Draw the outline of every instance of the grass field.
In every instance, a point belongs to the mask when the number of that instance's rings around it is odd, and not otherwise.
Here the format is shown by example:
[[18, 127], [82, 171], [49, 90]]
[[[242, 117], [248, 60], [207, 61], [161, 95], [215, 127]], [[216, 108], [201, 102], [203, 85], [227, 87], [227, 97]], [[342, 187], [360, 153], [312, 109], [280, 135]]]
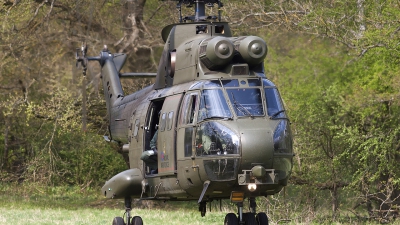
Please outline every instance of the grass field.
[[[95, 201], [94, 206], [88, 205], [73, 205], [68, 201], [65, 202], [65, 207], [60, 206], [61, 202], [59, 200], [49, 201], [45, 207], [41, 201], [35, 208], [34, 201], [30, 201], [9, 202], [0, 207], [0, 224], [35, 225], [50, 225], [57, 224], [62, 225], [111, 224], [114, 217], [123, 215], [123, 201], [119, 202], [120, 207], [116, 210], [116, 205], [106, 204], [99, 204], [99, 201]], [[195, 203], [167, 203], [165, 208], [158, 206], [152, 209], [133, 209], [132, 214], [141, 216], [145, 225], [168, 225], [172, 224], [183, 225], [189, 224], [196, 225], [221, 225], [228, 210], [219, 211], [213, 209], [213, 212], [207, 212], [206, 217], [201, 217], [198, 211]], [[336, 223], [316, 221], [300, 222], [299, 220], [287, 221], [275, 221], [271, 220], [270, 224], [338, 224], [366, 224], [366, 223], [354, 221], [352, 222]], [[190, 204], [194, 207], [189, 207]], [[368, 223], [371, 224], [378, 224], [376, 223]]]
[[[124, 210], [124, 205], [123, 200], [117, 200], [105, 199], [96, 192], [98, 191], [80, 192], [75, 189], [64, 188], [40, 188], [30, 189], [14, 187], [5, 187], [0, 185], [0, 225], [6, 224], [19, 225], [39, 225], [52, 224], [66, 225], [105, 224], [111, 224], [114, 217], [119, 216], [123, 216]], [[141, 216], [145, 224], [153, 225], [186, 224], [200, 225], [207, 224], [223, 224], [223, 222], [226, 212], [216, 211], [213, 207], [213, 212], [207, 212], [206, 217], [201, 217], [195, 202], [156, 202], [155, 204], [152, 202], [136, 202], [137, 208], [132, 209], [132, 216], [136, 215]]]
[[[47, 224], [73, 225], [106, 224], [111, 224], [113, 218], [117, 215], [122, 215], [122, 210], [110, 209], [94, 209], [90, 208], [73, 210], [69, 209], [63, 209], [59, 208], [53, 209], [49, 208], [41, 209], [2, 208], [0, 208], [0, 224], [42, 225]], [[218, 212], [208, 213], [205, 217], [201, 218], [199, 213], [193, 211], [181, 210], [171, 211], [158, 209], [154, 210], [144, 209], [136, 209], [133, 214], [141, 216], [145, 224], [157, 225], [178, 224], [191, 224], [195, 225], [212, 224], [223, 224], [223, 221], [225, 213]]]
[[[48, 201], [46, 205], [42, 202], [38, 202], [37, 207], [32, 200], [26, 201], [21, 201], [7, 202], [1, 201], [0, 212], [0, 224], [16, 224], [27, 225], [58, 224], [62, 225], [83, 224], [111, 224], [113, 218], [117, 216], [123, 216], [124, 211], [122, 201], [118, 210], [112, 205], [93, 206], [89, 205], [70, 205], [70, 201], [66, 201], [63, 208], [60, 200], [52, 201]], [[141, 216], [145, 224], [163, 225], [170, 224], [192, 224], [196, 225], [211, 224], [222, 224], [226, 212], [217, 212], [207, 213], [206, 217], [201, 217], [196, 207], [191, 209], [186, 206], [182, 208], [178, 205], [174, 207], [168, 205], [166, 209], [161, 208], [153, 209], [138, 209], [136, 208], [132, 210], [132, 215], [136, 215]]]
[[[76, 187], [43, 187], [5, 186], [0, 183], [0, 225], [6, 224], [19, 225], [34, 225], [57, 224], [62, 225], [111, 224], [114, 217], [119, 216], [123, 216], [124, 210], [124, 205], [123, 200], [112, 200], [103, 198], [98, 192], [98, 190], [81, 190]], [[186, 224], [199, 225], [222, 225], [224, 220], [225, 215], [229, 212], [236, 212], [236, 207], [232, 205], [227, 200], [222, 202], [222, 211], [219, 210], [219, 203], [215, 201], [212, 204], [212, 212], [209, 211], [207, 204], [207, 213], [205, 217], [201, 217], [196, 202], [174, 202], [148, 201], [134, 201], [133, 205], [135, 206], [132, 212], [133, 216], [141, 216], [145, 225], [168, 225], [173, 224], [182, 225]], [[297, 212], [294, 208], [290, 207], [291, 212], [284, 212], [276, 208], [270, 211], [270, 224], [274, 225], [277, 224], [380, 224], [376, 221], [361, 221], [350, 214], [342, 214], [336, 223], [332, 223], [329, 213], [319, 213], [313, 216]], [[266, 205], [259, 205], [262, 211], [266, 210]], [[400, 224], [399, 220], [389, 222], [392, 224]], [[291, 220], [285, 220], [288, 216]]]

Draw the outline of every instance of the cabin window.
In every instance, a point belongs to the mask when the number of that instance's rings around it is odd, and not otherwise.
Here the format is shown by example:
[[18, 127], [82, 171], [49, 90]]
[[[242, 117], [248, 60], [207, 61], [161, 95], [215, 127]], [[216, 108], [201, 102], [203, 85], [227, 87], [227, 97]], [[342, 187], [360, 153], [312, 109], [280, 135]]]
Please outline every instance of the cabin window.
[[135, 122], [133, 135], [135, 136], [133, 137], [136, 137], [138, 133], [139, 127], [139, 119], [136, 119]]
[[265, 88], [265, 92], [267, 107], [267, 112], [269, 116], [273, 116], [275, 118], [279, 118], [286, 117], [279, 93], [277, 89], [275, 88]]
[[237, 116], [263, 116], [264, 114], [264, 110], [262, 102], [261, 93], [260, 89], [258, 88], [241, 88], [239, 89], [226, 89], [227, 93], [229, 97], [235, 112]]
[[172, 111], [168, 113], [167, 124], [167, 130], [171, 130], [172, 129], [173, 119], [173, 115], [174, 115], [173, 111]]
[[161, 117], [160, 130], [160, 131], [164, 131], [165, 130], [166, 122], [166, 113], [163, 113]]

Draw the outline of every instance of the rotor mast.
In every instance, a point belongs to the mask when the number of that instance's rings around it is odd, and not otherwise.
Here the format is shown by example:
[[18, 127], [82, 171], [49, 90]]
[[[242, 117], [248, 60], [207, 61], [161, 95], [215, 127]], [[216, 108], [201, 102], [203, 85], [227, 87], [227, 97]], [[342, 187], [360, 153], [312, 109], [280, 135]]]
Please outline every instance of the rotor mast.
[[202, 20], [202, 18], [205, 18], [205, 3], [202, 1], [195, 1], [195, 21], [197, 22]]

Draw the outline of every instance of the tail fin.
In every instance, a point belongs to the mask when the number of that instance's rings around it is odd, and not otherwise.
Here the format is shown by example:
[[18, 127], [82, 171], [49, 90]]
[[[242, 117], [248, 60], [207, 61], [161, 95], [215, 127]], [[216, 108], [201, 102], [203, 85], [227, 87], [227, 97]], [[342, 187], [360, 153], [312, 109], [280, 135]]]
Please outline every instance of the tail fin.
[[104, 49], [100, 52], [100, 56], [94, 57], [86, 57], [87, 50], [87, 46], [83, 45], [81, 49], [81, 55], [79, 55], [79, 49], [77, 49], [76, 56], [77, 63], [77, 67], [80, 62], [83, 67], [83, 75], [86, 75], [87, 65], [87, 61], [98, 61], [102, 68], [102, 80], [104, 91], [105, 98], [107, 107], [108, 115], [111, 115], [111, 109], [115, 104], [115, 102], [121, 98], [121, 100], [124, 96], [122, 87], [119, 76], [119, 72], [124, 64], [127, 57], [126, 54], [121, 53], [115, 54], [111, 54], [105, 45]]
[[100, 62], [102, 69], [101, 73], [105, 99], [106, 101], [108, 114], [110, 115], [111, 111], [110, 110], [115, 104], [118, 99], [124, 97], [124, 95], [121, 84], [119, 76], [119, 71], [122, 67], [126, 59], [126, 54], [115, 54], [113, 55], [108, 53], [108, 57], [101, 57]]

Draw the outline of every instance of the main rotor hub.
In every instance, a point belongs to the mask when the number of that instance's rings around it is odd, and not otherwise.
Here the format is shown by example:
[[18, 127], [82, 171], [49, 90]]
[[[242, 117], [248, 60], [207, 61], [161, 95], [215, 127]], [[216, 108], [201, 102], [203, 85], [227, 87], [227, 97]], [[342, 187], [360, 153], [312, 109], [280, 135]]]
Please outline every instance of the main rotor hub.
[[[218, 21], [221, 21], [221, 12], [220, 8], [223, 7], [223, 3], [219, 0], [177, 0], [178, 2], [177, 7], [179, 10], [179, 19], [180, 23], [182, 23], [188, 21], [197, 22], [211, 20], [215, 21], [217, 18], [216, 16], [206, 16], [205, 11], [205, 6], [209, 7], [213, 7], [216, 3], [218, 6]], [[195, 11], [195, 15], [182, 17], [181, 10], [182, 4], [185, 4], [187, 8], [188, 7], [193, 7], [194, 5]]]

